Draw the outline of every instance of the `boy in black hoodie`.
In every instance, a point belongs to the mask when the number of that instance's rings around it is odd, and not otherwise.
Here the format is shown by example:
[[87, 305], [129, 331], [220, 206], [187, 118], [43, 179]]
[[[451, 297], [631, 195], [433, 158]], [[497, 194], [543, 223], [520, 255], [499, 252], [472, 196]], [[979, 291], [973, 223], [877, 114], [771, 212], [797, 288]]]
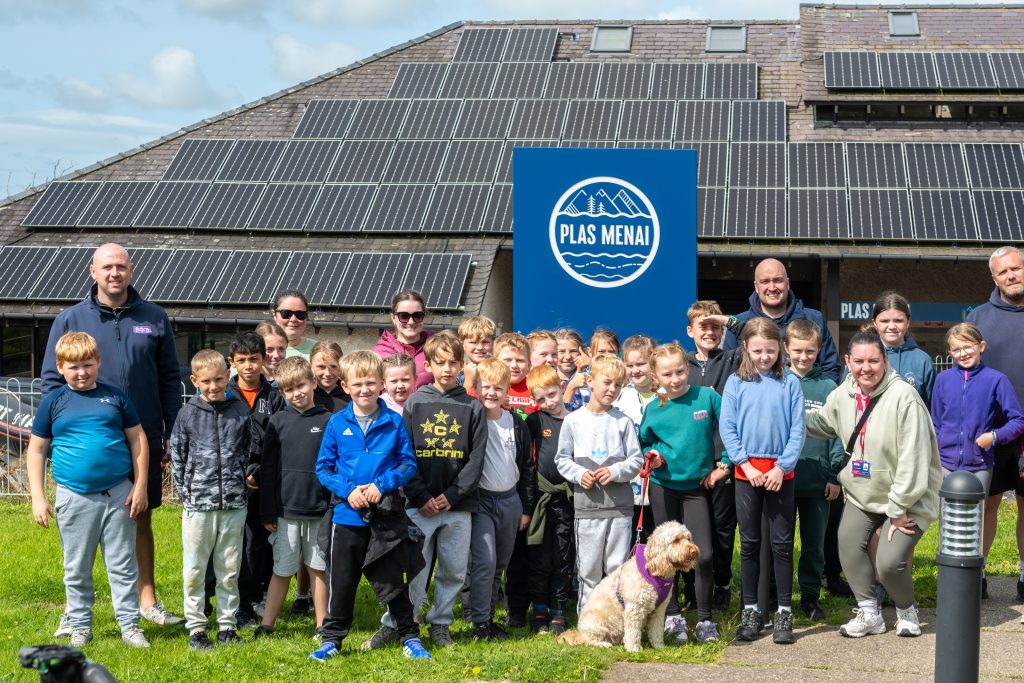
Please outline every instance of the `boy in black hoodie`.
[[274, 373], [278, 386], [290, 405], [270, 417], [264, 438], [262, 466], [259, 471], [261, 519], [270, 536], [273, 549], [273, 575], [270, 582], [261, 626], [254, 633], [254, 638], [271, 634], [292, 577], [300, 569], [300, 558], [309, 570], [318, 633], [326, 613], [328, 593], [324, 577], [327, 561], [316, 544], [320, 521], [328, 507], [329, 498], [314, 471], [324, 433], [331, 414], [327, 409], [314, 403], [315, 381], [309, 362], [302, 356], [292, 356], [282, 361]]
[[[434, 383], [421, 387], [404, 405], [404, 420], [411, 437], [417, 460], [417, 472], [404, 488], [409, 517], [425, 533], [423, 556], [426, 566], [410, 583], [410, 599], [417, 610], [426, 603], [430, 567], [437, 558], [434, 579], [434, 608], [425, 616], [434, 645], [441, 647], [451, 644], [450, 628], [455, 600], [465, 581], [471, 540], [472, 514], [479, 509], [478, 485], [487, 445], [488, 429], [482, 406], [456, 383], [463, 366], [463, 350], [458, 338], [447, 331], [432, 336], [424, 345], [425, 369], [434, 375]], [[367, 649], [383, 647], [396, 641], [398, 634], [390, 614], [385, 614], [379, 631], [362, 646]]]

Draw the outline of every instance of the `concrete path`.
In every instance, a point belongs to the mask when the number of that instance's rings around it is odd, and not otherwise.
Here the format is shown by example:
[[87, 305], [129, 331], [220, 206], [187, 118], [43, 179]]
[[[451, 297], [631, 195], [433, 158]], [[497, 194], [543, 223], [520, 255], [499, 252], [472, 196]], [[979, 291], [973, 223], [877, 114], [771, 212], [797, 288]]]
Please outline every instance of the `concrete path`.
[[[854, 639], [842, 638], [834, 625], [796, 628], [797, 643], [787, 646], [774, 645], [769, 634], [753, 643], [734, 642], [725, 651], [720, 665], [678, 665], [619, 663], [610, 668], [602, 679], [606, 683], [668, 683], [691, 677], [708, 682], [747, 680], [793, 683], [813, 682], [860, 683], [876, 680], [891, 680], [903, 682], [933, 681], [935, 653], [935, 609], [925, 609], [920, 612], [923, 634], [920, 638], [899, 638], [891, 631], [883, 635]], [[982, 627], [980, 673], [982, 680], [1024, 679], [1024, 625], [1020, 621], [1024, 606], [1015, 601], [1015, 577], [991, 577], [989, 581], [991, 599], [982, 602]], [[884, 611], [887, 625], [891, 626], [895, 620], [894, 610], [887, 607]]]

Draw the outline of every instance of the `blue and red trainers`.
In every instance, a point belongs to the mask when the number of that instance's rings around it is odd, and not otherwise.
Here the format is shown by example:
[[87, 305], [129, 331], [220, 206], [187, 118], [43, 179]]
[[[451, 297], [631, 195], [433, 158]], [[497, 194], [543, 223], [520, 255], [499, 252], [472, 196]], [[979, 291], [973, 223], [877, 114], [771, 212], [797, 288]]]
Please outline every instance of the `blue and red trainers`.
[[432, 659], [431, 654], [427, 651], [418, 637], [414, 637], [407, 640], [403, 643], [402, 653], [404, 657], [412, 659]]

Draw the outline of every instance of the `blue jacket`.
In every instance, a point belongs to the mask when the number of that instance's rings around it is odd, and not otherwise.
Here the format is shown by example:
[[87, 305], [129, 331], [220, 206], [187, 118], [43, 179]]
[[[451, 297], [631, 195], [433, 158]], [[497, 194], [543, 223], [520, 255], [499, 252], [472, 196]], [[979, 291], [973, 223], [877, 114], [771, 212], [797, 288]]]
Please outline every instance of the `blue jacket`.
[[1020, 357], [1020, 345], [1024, 335], [1024, 307], [1011, 306], [1000, 298], [998, 287], [992, 293], [988, 302], [972, 310], [967, 317], [967, 322], [973, 323], [979, 327], [986, 342], [986, 349], [981, 357], [985, 364], [1007, 376], [1016, 393], [1018, 401], [1024, 396], [1024, 365]]
[[42, 365], [41, 392], [45, 395], [66, 383], [56, 367], [55, 344], [66, 331], [84, 331], [96, 339], [101, 357], [98, 381], [117, 387], [127, 394], [139, 414], [144, 431], [149, 439], [169, 438], [182, 402], [181, 379], [173, 329], [167, 315], [161, 307], [145, 300], [131, 286], [126, 304], [116, 311], [99, 303], [95, 298], [96, 290], [95, 284], [88, 298], [62, 311], [56, 318], [49, 335]]
[[379, 415], [364, 435], [355, 417], [352, 403], [332, 416], [324, 434], [315, 468], [316, 474], [322, 485], [340, 500], [334, 508], [333, 523], [351, 526], [366, 526], [358, 511], [348, 505], [347, 498], [358, 485], [374, 483], [382, 494], [386, 495], [406, 485], [416, 472], [417, 464], [410, 437], [401, 416], [390, 410], [382, 400], [378, 398]]
[[744, 381], [735, 373], [728, 378], [723, 395], [720, 422], [720, 433], [730, 462], [738, 466], [752, 457], [776, 459], [779, 466], [786, 475], [794, 470], [805, 439], [804, 400], [799, 378], [787, 372], [781, 380], [761, 374], [760, 381]]
[[739, 345], [738, 340], [746, 323], [756, 317], [769, 318], [780, 327], [783, 337], [789, 324], [796, 320], [807, 319], [816, 324], [822, 332], [822, 341], [816, 364], [821, 370], [823, 375], [837, 382], [839, 381], [840, 361], [835, 344], [821, 312], [805, 307], [802, 301], [789, 292], [786, 312], [780, 318], [771, 318], [763, 312], [758, 296], [755, 291], [749, 298], [750, 308], [736, 316], [737, 323], [726, 331], [722, 346], [724, 350], [736, 349]]
[[995, 430], [997, 444], [1006, 444], [1024, 435], [1024, 415], [1016, 395], [1006, 375], [980, 363], [974, 367], [966, 370], [958, 366], [942, 372], [936, 379], [932, 397], [931, 412], [938, 442], [940, 461], [943, 467], [949, 470], [979, 471], [994, 468], [995, 449], [982, 449], [974, 442], [981, 434]]

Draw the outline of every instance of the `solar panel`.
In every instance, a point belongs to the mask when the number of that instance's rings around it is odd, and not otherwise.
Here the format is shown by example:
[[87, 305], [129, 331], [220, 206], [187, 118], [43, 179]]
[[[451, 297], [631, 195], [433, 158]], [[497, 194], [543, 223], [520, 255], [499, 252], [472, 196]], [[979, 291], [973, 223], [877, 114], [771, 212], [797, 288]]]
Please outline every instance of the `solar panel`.
[[394, 294], [400, 289], [405, 277], [411, 257], [409, 253], [353, 253], [351, 257], [333, 304], [347, 308], [385, 308]]
[[481, 232], [512, 234], [512, 186], [508, 184], [495, 184], [491, 190], [488, 205], [481, 228]]
[[720, 237], [724, 235], [724, 225], [727, 190], [723, 188], [708, 188], [698, 187], [697, 193], [698, 203], [698, 236], [703, 237]]
[[651, 99], [692, 100], [702, 99], [704, 94], [705, 65], [701, 63], [654, 63], [653, 68]]
[[409, 139], [433, 139], [450, 138], [458, 118], [461, 105], [461, 100], [416, 100], [411, 103], [409, 113], [399, 137]]
[[156, 182], [138, 181], [106, 181], [78, 220], [78, 227], [126, 227], [132, 224], [155, 187]]
[[630, 100], [623, 102], [622, 118], [618, 133], [619, 140], [644, 140], [651, 141], [655, 140], [668, 141], [672, 140], [675, 115], [675, 102], [669, 101]]
[[938, 84], [941, 89], [991, 89], [995, 87], [995, 75], [987, 54], [982, 52], [934, 52]]
[[706, 67], [706, 72], [704, 90], [704, 99], [757, 99], [757, 65], [753, 63], [708, 63]]
[[297, 230], [304, 226], [321, 186], [312, 184], [270, 184], [261, 198], [248, 222], [247, 227], [253, 229]]
[[291, 255], [291, 251], [262, 251], [239, 250], [232, 253], [224, 270], [224, 274], [210, 295], [210, 303], [227, 304], [258, 305], [268, 303], [279, 290], [278, 285], [283, 276]]
[[293, 140], [288, 143], [272, 178], [272, 182], [290, 182], [295, 183], [318, 182], [324, 182], [342, 144], [340, 141], [314, 140]]
[[755, 188], [745, 189], [731, 188], [728, 192], [727, 216], [724, 231], [726, 236], [750, 238], [779, 239], [786, 237], [786, 190], [782, 189]]
[[431, 140], [429, 141], [401, 141], [397, 143], [393, 154], [384, 175], [383, 182], [404, 182], [431, 183], [435, 182], [445, 157], [445, 153], [449, 143], [442, 140]]
[[316, 199], [304, 227], [310, 231], [356, 231], [360, 230], [376, 189], [376, 185], [325, 185]]
[[465, 101], [459, 121], [454, 133], [454, 138], [489, 139], [504, 139], [508, 131], [515, 103], [513, 100], [489, 99], [487, 100], [469, 100]]
[[183, 228], [187, 227], [211, 185], [207, 182], [159, 182], [135, 221], [135, 227], [165, 228]]
[[984, 242], [1017, 243], [1024, 239], [1024, 191], [1007, 191], [975, 190], [973, 194], [974, 204], [977, 210], [979, 238]]
[[70, 227], [76, 225], [78, 220], [94, 197], [102, 184], [98, 182], [72, 182], [56, 181], [49, 184], [46, 189], [20, 225], [28, 227]]
[[[793, 187], [806, 188], [844, 188], [846, 184], [846, 177], [843, 147], [841, 143], [789, 143], [788, 150], [789, 185]], [[792, 205], [792, 193], [790, 197]]]
[[1019, 144], [966, 144], [964, 147], [972, 188], [1024, 188], [1024, 157]]
[[163, 180], [200, 180], [211, 181], [215, 179], [220, 168], [236, 140], [222, 139], [188, 138], [183, 141], [163, 176]]
[[848, 166], [849, 184], [851, 188], [906, 188], [907, 182], [902, 147], [899, 143], [846, 143], [846, 153]]
[[853, 239], [878, 240], [898, 240], [913, 239], [913, 227], [908, 192], [904, 190], [866, 189], [851, 189], [849, 194], [850, 210], [850, 234]]
[[291, 289], [303, 292], [311, 306], [332, 306], [351, 255], [349, 252], [295, 251], [281, 280], [280, 285], [281, 290]]
[[632, 140], [622, 140], [616, 144], [616, 148], [621, 149], [667, 149], [684, 148], [680, 142], [675, 145], [669, 141]]
[[512, 182], [512, 160], [514, 147], [559, 147], [558, 141], [546, 140], [508, 140], [504, 145], [501, 157], [499, 161], [497, 173], [495, 179], [495, 183], [508, 183]]
[[824, 51], [824, 80], [826, 88], [835, 89], [876, 89], [880, 87], [880, 75], [876, 53], [870, 51], [848, 52]]
[[517, 105], [508, 134], [509, 138], [516, 139], [555, 139], [560, 138], [569, 104], [566, 100], [521, 100]]
[[652, 65], [648, 63], [624, 62], [607, 62], [602, 70], [597, 92], [597, 97], [603, 99], [648, 99], [651, 90]]
[[[228, 250], [198, 249], [177, 249], [172, 255], [160, 276], [150, 288], [149, 300], [162, 303], [187, 303], [204, 304], [209, 301], [209, 292], [216, 288], [217, 282], [224, 274], [232, 252]], [[197, 274], [209, 275], [207, 277], [197, 276]]]
[[748, 142], [784, 142], [786, 138], [786, 118], [785, 103], [781, 101], [736, 101], [732, 102], [731, 131], [730, 140]]
[[191, 223], [192, 228], [210, 228], [243, 229], [266, 186], [258, 183], [215, 183], [210, 188]]
[[1024, 90], [1024, 52], [993, 52], [988, 54], [993, 67], [995, 82], [1000, 90]]
[[880, 52], [878, 55], [881, 85], [886, 89], [935, 89], [938, 85], [933, 53], [927, 52]]
[[265, 182], [269, 181], [288, 143], [283, 140], [257, 139], [243, 139], [236, 142], [225, 162], [218, 176], [218, 180], [223, 181], [248, 182]]
[[557, 147], [564, 148], [602, 149], [616, 149], [616, 142], [613, 140], [562, 140]]
[[786, 185], [785, 158], [785, 143], [735, 143], [731, 145], [729, 185], [733, 187], [782, 187]]
[[389, 98], [431, 98], [436, 97], [448, 69], [448, 62], [430, 63], [401, 63], [388, 95]]
[[132, 286], [143, 296], [148, 299], [152, 283], [156, 282], [162, 274], [174, 251], [173, 249], [128, 247], [130, 259], [133, 265]]
[[705, 143], [675, 143], [674, 147], [678, 149], [695, 149], [698, 153], [698, 174], [697, 178], [699, 187], [726, 187], [728, 183], [729, 171], [728, 157], [730, 144], [726, 143], [707, 142]]
[[682, 141], [723, 141], [729, 139], [730, 107], [728, 102], [720, 101], [690, 101], [678, 101], [675, 130], [675, 139]]
[[952, 144], [909, 143], [904, 145], [907, 164], [909, 184], [910, 188], [967, 188], [967, 175], [961, 145]]
[[92, 281], [88, 271], [94, 249], [90, 247], [62, 247], [53, 259], [40, 271], [39, 280], [29, 295], [30, 299], [44, 301], [65, 301], [82, 299], [88, 294]]
[[544, 97], [549, 98], [574, 100], [594, 97], [598, 80], [601, 64], [594, 62], [558, 62], [551, 65]]
[[467, 278], [472, 259], [471, 254], [412, 254], [407, 276], [402, 289], [414, 289], [425, 296], [427, 307], [432, 310], [458, 310], [461, 297]]
[[350, 139], [387, 139], [396, 138], [404, 120], [409, 107], [409, 101], [378, 99], [360, 101], [358, 108], [354, 115], [346, 137]]
[[847, 204], [847, 191], [843, 189], [790, 189], [789, 194], [789, 236], [794, 239], [813, 239], [820, 240], [849, 239], [850, 234]]
[[382, 176], [396, 144], [391, 141], [368, 140], [344, 141], [333, 168], [328, 175], [327, 181], [332, 183], [365, 182], [379, 182]]
[[558, 28], [513, 28], [510, 32], [502, 61], [509, 62], [550, 62], [553, 56], [558, 36]]
[[293, 138], [337, 139], [344, 138], [357, 107], [359, 101], [355, 99], [334, 99], [330, 100], [312, 100], [308, 102]]
[[497, 62], [501, 60], [509, 35], [509, 28], [480, 28], [478, 29], [466, 29], [462, 32], [457, 50], [453, 58], [453, 62]]
[[445, 98], [482, 98], [489, 97], [495, 82], [499, 65], [495, 63], [479, 62], [469, 62], [465, 63], [452, 63], [438, 97]]
[[423, 232], [478, 232], [481, 226], [489, 194], [490, 185], [438, 185], [435, 189], [423, 223]]
[[942, 190], [938, 191], [918, 190], [911, 190], [911, 203], [913, 210], [916, 239], [923, 240], [960, 241], [978, 239], [977, 227], [973, 215], [970, 192], [966, 190]]
[[504, 63], [500, 65], [492, 96], [496, 98], [508, 98], [521, 99], [542, 97], [551, 64], [538, 62], [523, 62], [521, 63]]
[[23, 300], [29, 297], [44, 270], [57, 254], [58, 248], [52, 247], [4, 246], [0, 251], [0, 299], [13, 300]]
[[431, 185], [381, 185], [369, 209], [363, 231], [398, 231], [415, 232], [419, 230], [433, 189]]
[[463, 140], [452, 142], [448, 155], [440, 172], [438, 181], [444, 183], [490, 183], [493, 179], [502, 155], [504, 144], [501, 140]]
[[584, 100], [570, 102], [564, 131], [562, 136], [563, 140], [614, 140], [619, 124], [621, 108], [621, 102], [617, 100]]

